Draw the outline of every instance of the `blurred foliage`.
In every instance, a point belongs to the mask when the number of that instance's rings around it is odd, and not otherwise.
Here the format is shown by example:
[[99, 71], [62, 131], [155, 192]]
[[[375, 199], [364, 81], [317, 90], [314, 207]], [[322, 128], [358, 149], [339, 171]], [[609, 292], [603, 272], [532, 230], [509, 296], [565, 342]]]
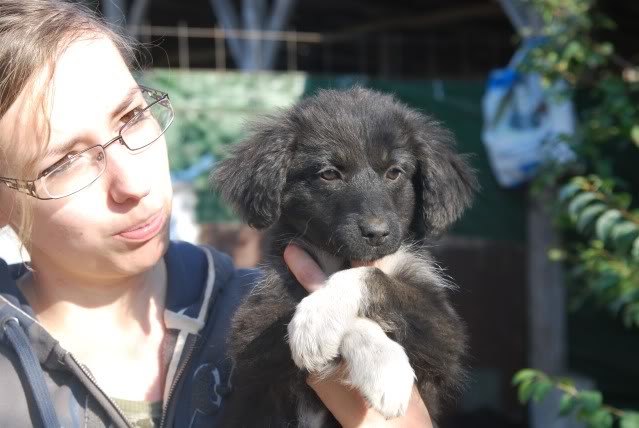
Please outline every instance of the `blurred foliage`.
[[625, 325], [630, 328], [639, 326], [639, 210], [630, 208], [632, 200], [629, 194], [614, 191], [614, 180], [604, 180], [598, 176], [576, 176], [561, 188], [558, 199], [564, 223], [573, 226], [577, 233], [588, 238], [587, 242], [577, 239], [568, 250], [556, 249], [549, 253], [553, 260], [564, 260], [569, 268], [574, 288], [573, 307], [593, 295], [615, 315], [621, 315]]
[[611, 428], [615, 426], [622, 428], [639, 428], [639, 412], [618, 409], [604, 404], [602, 394], [595, 390], [578, 390], [570, 379], [564, 378], [552, 378], [539, 371], [530, 369], [525, 369], [518, 372], [513, 379], [513, 384], [518, 387], [518, 395], [520, 402], [524, 403], [530, 400], [538, 402], [547, 397], [554, 389], [561, 393], [558, 416], [563, 417], [572, 416], [578, 421], [583, 423], [589, 428]]
[[[229, 144], [239, 141], [244, 136], [244, 125], [247, 120], [258, 115], [267, 114], [291, 105], [301, 97], [305, 84], [305, 75], [300, 73], [275, 74], [265, 73], [248, 74], [235, 72], [217, 73], [202, 71], [184, 71], [160, 69], [154, 69], [145, 73], [140, 80], [146, 85], [168, 92], [175, 111], [175, 120], [166, 133], [171, 172], [182, 171], [194, 165], [206, 155], [212, 155], [217, 160], [224, 158]], [[197, 218], [200, 222], [239, 221], [233, 212], [224, 205], [210, 188], [207, 170], [196, 177], [193, 183], [198, 196]]]
[[[595, 41], [594, 35], [602, 36], [614, 28], [614, 24], [596, 12], [594, 0], [529, 0], [529, 4], [539, 13], [545, 24], [542, 34], [522, 65], [524, 71], [538, 73], [549, 85], [560, 79], [573, 83], [565, 95], [578, 98], [585, 107], [581, 109], [577, 134], [568, 139], [577, 154], [577, 161], [569, 165], [548, 165], [535, 184], [535, 190], [561, 188], [554, 209], [558, 226], [564, 231], [564, 248], [550, 252], [554, 257], [565, 260], [573, 273], [572, 282], [585, 285], [587, 294], [596, 293], [616, 314], [623, 307], [639, 302], [639, 284], [637, 278], [639, 242], [637, 238], [639, 217], [633, 204], [630, 177], [625, 177], [614, 169], [615, 159], [621, 156], [636, 154], [639, 143], [639, 69], [615, 56], [611, 43]], [[630, 325], [639, 326], [639, 320], [632, 315]]]
[[[522, 65], [523, 71], [538, 73], [547, 85], [562, 80], [570, 84], [566, 95], [577, 100], [580, 107], [578, 132], [568, 140], [577, 155], [577, 161], [569, 165], [547, 165], [532, 189], [538, 191], [559, 190], [553, 209], [556, 222], [562, 233], [562, 247], [549, 251], [550, 259], [564, 262], [568, 270], [568, 279], [572, 307], [578, 307], [588, 299], [594, 299], [623, 321], [628, 328], [639, 328], [639, 211], [632, 196], [636, 191], [633, 175], [615, 167], [621, 158], [637, 156], [639, 141], [639, 68], [616, 55], [612, 44], [601, 40], [615, 28], [615, 24], [596, 10], [595, 0], [528, 0], [528, 4], [535, 9], [544, 22], [542, 34], [535, 34], [535, 45]], [[602, 405], [602, 394], [597, 391], [577, 391], [568, 380], [554, 380], [537, 371], [527, 369], [519, 372], [514, 378], [522, 402], [541, 399], [555, 387], [563, 393], [560, 404], [560, 415], [574, 414], [589, 427], [606, 427], [639, 428], [639, 414]]]

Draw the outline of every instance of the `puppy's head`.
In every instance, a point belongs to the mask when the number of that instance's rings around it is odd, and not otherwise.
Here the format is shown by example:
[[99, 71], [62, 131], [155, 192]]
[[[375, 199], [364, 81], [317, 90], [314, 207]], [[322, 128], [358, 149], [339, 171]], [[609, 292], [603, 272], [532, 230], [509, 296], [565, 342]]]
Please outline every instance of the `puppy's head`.
[[220, 163], [213, 175], [214, 184], [252, 226], [262, 229], [277, 223], [293, 236], [307, 241], [334, 255], [352, 260], [372, 260], [394, 252], [404, 239], [438, 235], [455, 221], [470, 202], [472, 194], [477, 186], [475, 176], [462, 157], [453, 152], [454, 142], [450, 133], [433, 120], [397, 102], [390, 96], [359, 88], [343, 92], [328, 90], [306, 99], [282, 114], [266, 118], [254, 124], [251, 135], [241, 143], [234, 146], [230, 157]]

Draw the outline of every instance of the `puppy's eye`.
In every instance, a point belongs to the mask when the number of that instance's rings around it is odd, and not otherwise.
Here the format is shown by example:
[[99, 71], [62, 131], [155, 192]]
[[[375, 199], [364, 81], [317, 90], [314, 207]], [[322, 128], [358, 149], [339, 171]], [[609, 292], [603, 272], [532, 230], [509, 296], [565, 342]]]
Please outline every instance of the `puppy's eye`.
[[337, 170], [333, 169], [326, 169], [328, 170], [324, 170], [319, 173], [320, 177], [324, 180], [329, 181], [337, 180], [341, 178], [341, 175]]
[[397, 168], [391, 168], [386, 172], [385, 176], [387, 179], [394, 180], [398, 179], [403, 172], [401, 169]]

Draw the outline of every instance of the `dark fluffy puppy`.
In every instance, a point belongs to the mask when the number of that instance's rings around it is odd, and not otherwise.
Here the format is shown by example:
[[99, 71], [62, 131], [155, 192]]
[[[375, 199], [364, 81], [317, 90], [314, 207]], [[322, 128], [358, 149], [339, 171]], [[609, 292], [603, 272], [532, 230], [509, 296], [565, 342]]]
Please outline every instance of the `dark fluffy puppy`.
[[[304, 100], [286, 112], [255, 123], [251, 136], [233, 148], [232, 155], [221, 163], [213, 174], [214, 184], [254, 228], [269, 228], [270, 250], [266, 256], [264, 280], [239, 308], [231, 326], [230, 352], [235, 364], [234, 389], [224, 417], [228, 427], [324, 427], [339, 426], [306, 384], [308, 372], [329, 373], [341, 364], [346, 368], [346, 380], [359, 390], [372, 406], [388, 418], [404, 414], [414, 381], [435, 420], [440, 413], [442, 403], [459, 389], [464, 376], [462, 361], [466, 340], [464, 326], [446, 298], [448, 285], [425, 249], [424, 242], [441, 234], [466, 209], [477, 186], [475, 176], [463, 157], [453, 153], [454, 138], [435, 121], [395, 101], [392, 97], [360, 88], [342, 92], [329, 90]], [[308, 296], [289, 271], [281, 258], [285, 247], [291, 241], [305, 248], [330, 276], [325, 288]], [[349, 268], [352, 261], [365, 262], [384, 258], [380, 267]]]

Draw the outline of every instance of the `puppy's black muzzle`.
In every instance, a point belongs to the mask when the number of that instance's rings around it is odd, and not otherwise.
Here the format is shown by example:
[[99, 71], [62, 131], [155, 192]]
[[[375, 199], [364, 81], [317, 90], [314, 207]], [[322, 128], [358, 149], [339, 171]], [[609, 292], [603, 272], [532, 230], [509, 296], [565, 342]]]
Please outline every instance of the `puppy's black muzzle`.
[[388, 224], [384, 219], [377, 217], [370, 217], [360, 221], [359, 228], [363, 237], [370, 246], [377, 247], [384, 244], [390, 232], [390, 228]]

